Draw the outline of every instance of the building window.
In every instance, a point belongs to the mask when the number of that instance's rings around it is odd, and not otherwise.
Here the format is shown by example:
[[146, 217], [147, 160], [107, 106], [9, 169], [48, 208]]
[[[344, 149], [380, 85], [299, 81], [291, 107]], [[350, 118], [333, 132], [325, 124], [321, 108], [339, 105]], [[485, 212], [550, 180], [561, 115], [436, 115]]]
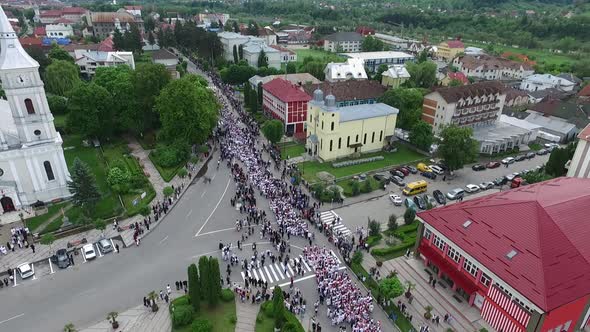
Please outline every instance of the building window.
[[470, 274], [474, 276], [476, 276], [478, 270], [476, 266], [470, 261], [467, 259], [465, 259], [463, 265], [464, 270], [465, 270]]
[[35, 111], [32, 100], [28, 98], [24, 100], [27, 111], [28, 114], [35, 114]]
[[366, 145], [367, 138], [367, 134], [366, 133], [364, 134], [363, 145]]
[[309, 120], [311, 123], [313, 118], [312, 114], [310, 114]]
[[347, 145], [345, 146], [349, 147], [350, 145], [350, 136], [348, 136], [347, 139]]
[[359, 140], [359, 136], [357, 133], [355, 142], [357, 142], [358, 144]]
[[49, 181], [55, 180], [54, 174], [50, 163], [49, 161], [45, 161], [43, 164], [45, 169], [46, 174]]
[[341, 149], [341, 137], [339, 137], [338, 142], [338, 149]]
[[484, 286], [489, 287], [491, 282], [491, 278], [487, 275], [488, 274], [482, 273], [480, 280], [481, 284], [486, 285]]
[[381, 129], [380, 134], [379, 142], [380, 140], [380, 143], [383, 139], [383, 132]]
[[435, 235], [434, 238], [433, 242], [436, 247], [442, 250], [444, 250], [445, 244], [445, 242], [439, 237]]
[[447, 255], [454, 261], [458, 263], [461, 257], [461, 255], [453, 248], [449, 247]]
[[322, 120], [321, 127], [322, 131], [324, 128], [324, 123]]
[[372, 133], [371, 143], [374, 143], [375, 136], [375, 132]]
[[333, 140], [330, 140], [329, 146], [329, 150], [331, 153], [332, 150]]
[[432, 235], [432, 232], [430, 230], [426, 229], [424, 233], [424, 238], [427, 238], [425, 239], [430, 240]]
[[334, 122], [331, 122], [331, 131], [334, 131]]

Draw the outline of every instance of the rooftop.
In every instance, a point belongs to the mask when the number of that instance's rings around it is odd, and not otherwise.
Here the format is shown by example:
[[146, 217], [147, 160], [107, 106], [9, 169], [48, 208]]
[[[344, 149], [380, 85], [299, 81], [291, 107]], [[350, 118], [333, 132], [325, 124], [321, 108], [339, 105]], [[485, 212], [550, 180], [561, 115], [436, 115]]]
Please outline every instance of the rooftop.
[[[491, 142], [494, 143], [499, 143], [504, 142], [508, 139], [525, 134], [531, 130], [507, 122], [496, 122], [492, 123], [494, 124], [483, 126], [477, 126], [473, 128], [473, 138], [477, 141], [481, 143]], [[524, 121], [523, 119], [518, 121]], [[529, 126], [533, 126], [531, 123]]]
[[309, 84], [303, 85], [303, 89], [309, 96], [313, 96], [313, 92], [317, 89], [324, 91], [329, 94], [333, 94], [337, 102], [355, 100], [376, 99], [382, 96], [388, 88], [382, 86], [378, 81], [370, 80], [346, 80], [348, 81], [332, 82], [325, 81], [318, 84]]
[[383, 76], [394, 78], [409, 78], [411, 77], [404, 65], [392, 65], [387, 68], [389, 69], [382, 73], [382, 77]]
[[334, 42], [351, 41], [362, 41], [364, 37], [360, 34], [356, 32], [337, 32], [335, 33], [334, 33], [324, 37], [325, 40], [334, 41]]
[[346, 53], [342, 53], [349, 58], [354, 58], [366, 60], [387, 59], [392, 59], [405, 58], [414, 59], [413, 55], [407, 53], [394, 51], [380, 51], [376, 52], [368, 52]]
[[562, 86], [570, 86], [575, 85], [575, 82], [570, 81], [567, 79], [549, 74], [535, 74], [527, 77], [523, 80], [530, 83], [539, 84], [548, 84]]
[[525, 121], [542, 126], [543, 128], [551, 130], [565, 135], [571, 132], [571, 131], [577, 127], [575, 125], [563, 119], [553, 116], [545, 116], [544, 114], [528, 110], [530, 111], [525, 111], [530, 114], [530, 115], [525, 118]]
[[381, 117], [399, 113], [398, 109], [383, 103], [376, 103], [374, 104], [365, 104], [349, 106], [341, 107], [335, 109], [336, 112], [340, 113], [340, 123], [345, 122], [368, 119], [370, 118]]
[[446, 41], [442, 43], [446, 43], [449, 48], [463, 48], [465, 47], [463, 42], [459, 40], [449, 40], [451, 41]]
[[519, 70], [522, 66], [523, 70], [526, 70], [530, 71], [534, 69], [531, 64], [515, 61], [500, 57], [492, 56], [484, 54], [478, 55], [466, 55], [458, 58], [458, 61], [460, 61], [463, 67], [474, 70], [479, 67], [483, 67], [484, 70], [495, 70], [509, 68], [507, 69]]
[[364, 60], [360, 59], [349, 59], [343, 63], [328, 63], [324, 71], [327, 80], [356, 79], [367, 79], [368, 77], [364, 68]]
[[119, 19], [120, 23], [135, 23], [136, 19], [132, 15], [124, 11], [119, 12], [95, 12], [91, 14], [91, 23], [114, 23], [116, 19]]
[[[501, 192], [459, 203], [419, 213], [419, 217], [438, 231], [518, 292], [544, 311], [550, 311], [590, 293], [590, 241], [587, 240], [590, 235], [589, 220], [587, 216], [590, 212], [590, 179], [568, 178], [563, 177]], [[505, 256], [514, 249], [518, 254], [510, 260]], [[467, 230], [462, 226], [467, 219], [472, 222]]]
[[277, 78], [262, 85], [263, 89], [267, 91], [275, 97], [284, 102], [301, 101], [308, 101], [312, 99], [304, 92], [297, 86], [290, 82], [281, 78]]
[[589, 124], [581, 131], [580, 132], [577, 137], [582, 140], [589, 141], [590, 143], [590, 124]]
[[441, 88], [431, 93], [439, 93], [442, 97], [447, 103], [453, 103], [466, 98], [486, 95], [493, 94], [499, 94], [503, 93], [505, 88], [503, 84], [497, 81], [486, 81], [467, 85]]
[[308, 73], [294, 73], [296, 74], [291, 74], [271, 75], [263, 77], [256, 75], [250, 78], [249, 81], [252, 85], [256, 86], [260, 83], [264, 84], [276, 78], [282, 78], [291, 82], [296, 85], [303, 85], [308, 83], [313, 84], [317, 84], [322, 82], [316, 78], [312, 75]]
[[155, 60], [168, 60], [172, 59], [177, 60], [178, 58], [176, 55], [165, 49], [159, 49], [159, 50], [152, 52], [152, 59]]

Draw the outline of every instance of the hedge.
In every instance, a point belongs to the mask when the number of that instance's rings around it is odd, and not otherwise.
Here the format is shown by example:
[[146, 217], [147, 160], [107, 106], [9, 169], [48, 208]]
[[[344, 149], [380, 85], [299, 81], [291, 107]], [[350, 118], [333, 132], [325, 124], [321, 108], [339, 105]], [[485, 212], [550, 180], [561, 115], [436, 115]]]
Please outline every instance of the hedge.
[[383, 160], [385, 158], [382, 156], [374, 156], [376, 157], [371, 157], [367, 158], [350, 160], [339, 162], [334, 163], [333, 162], [332, 167], [337, 168], [350, 166], [357, 165], [365, 163], [367, 163], [375, 161]]
[[[285, 324], [283, 329], [288, 326], [288, 331], [301, 332], [305, 332], [305, 330], [295, 315], [289, 311], [285, 309]], [[272, 301], [267, 301], [261, 304], [261, 309], [265, 316], [269, 318], [273, 318], [273, 305]]]
[[368, 247], [372, 247], [376, 245], [381, 241], [383, 235], [379, 234], [378, 235], [370, 236], [367, 238], [366, 243], [370, 246]]
[[191, 331], [194, 332], [209, 332], [213, 331], [213, 327], [210, 321], [206, 319], [200, 319], [194, 320], [191, 326]]
[[235, 301], [234, 300], [234, 292], [230, 289], [222, 289], [221, 293], [221, 297], [222, 301], [227, 302]]
[[194, 311], [193, 307], [189, 305], [175, 305], [174, 310], [171, 318], [173, 326], [177, 328], [185, 326], [191, 323], [193, 319]]
[[393, 256], [395, 257], [403, 255], [407, 250], [415, 245], [417, 236], [418, 222], [416, 221], [409, 225], [405, 225], [400, 227], [394, 231], [387, 231], [383, 233], [387, 234], [391, 234], [402, 241], [402, 243], [398, 245], [385, 248], [380, 248], [372, 249], [371, 252], [372, 255], [381, 257], [386, 256]]

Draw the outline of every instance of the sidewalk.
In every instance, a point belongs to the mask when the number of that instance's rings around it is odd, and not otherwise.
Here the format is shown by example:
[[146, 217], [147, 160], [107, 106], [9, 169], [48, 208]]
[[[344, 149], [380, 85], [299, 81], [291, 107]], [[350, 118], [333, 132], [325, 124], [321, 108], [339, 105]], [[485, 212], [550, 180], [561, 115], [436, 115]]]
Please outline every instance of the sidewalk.
[[239, 300], [238, 296], [235, 297], [236, 307], [236, 313], [237, 321], [235, 331], [238, 332], [255, 332], [256, 319], [261, 305], [255, 304], [251, 304], [247, 300], [244, 304]]

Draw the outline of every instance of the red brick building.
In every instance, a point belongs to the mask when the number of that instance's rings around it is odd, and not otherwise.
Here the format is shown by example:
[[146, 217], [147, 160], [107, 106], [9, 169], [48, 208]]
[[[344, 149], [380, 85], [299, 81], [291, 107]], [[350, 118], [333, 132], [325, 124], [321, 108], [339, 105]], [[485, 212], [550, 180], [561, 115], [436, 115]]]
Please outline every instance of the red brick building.
[[286, 135], [293, 135], [302, 136], [305, 131], [304, 125], [307, 116], [308, 102], [312, 99], [299, 87], [288, 81], [281, 78], [277, 78], [262, 85], [263, 100], [262, 104], [263, 110], [275, 118], [280, 120], [284, 123]]
[[563, 177], [506, 191], [419, 213], [418, 218], [423, 222], [417, 250], [424, 262], [438, 279], [447, 284], [471, 305], [480, 309], [482, 318], [497, 331], [510, 332], [566, 332], [582, 330], [587, 326], [590, 310], [590, 179], [567, 178]]

